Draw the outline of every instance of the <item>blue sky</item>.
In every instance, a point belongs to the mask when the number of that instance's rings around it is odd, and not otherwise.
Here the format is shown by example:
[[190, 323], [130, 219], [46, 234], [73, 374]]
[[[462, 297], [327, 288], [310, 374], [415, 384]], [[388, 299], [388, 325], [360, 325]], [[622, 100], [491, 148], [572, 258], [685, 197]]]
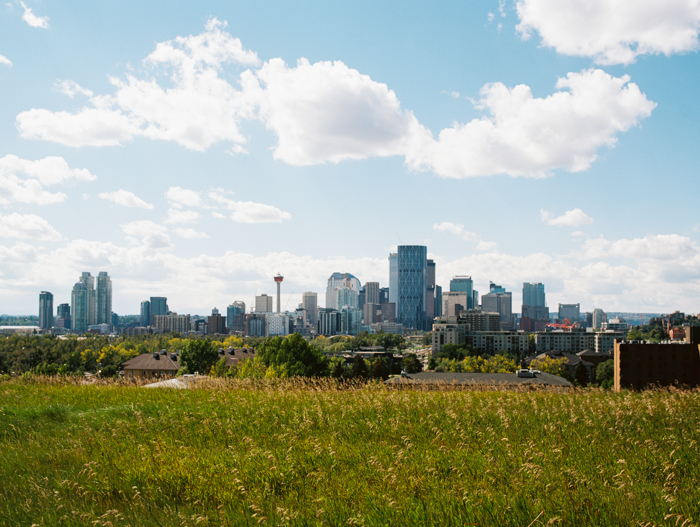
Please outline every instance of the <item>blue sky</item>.
[[667, 312], [679, 309], [694, 313], [700, 294], [700, 221], [691, 200], [698, 192], [700, 120], [698, 42], [700, 10], [691, 0], [597, 0], [579, 4], [545, 0], [423, 3], [415, 2], [326, 2], [70, 3], [28, 0], [0, 5], [0, 313], [35, 313], [40, 290], [53, 291], [56, 303], [66, 302], [81, 271], [108, 271], [114, 280], [114, 312], [136, 314], [141, 299], [166, 294], [174, 311], [204, 314], [240, 299], [250, 306], [255, 294], [274, 292], [273, 274], [284, 274], [283, 305], [294, 309], [304, 291], [317, 291], [322, 303], [328, 275], [343, 271], [388, 286], [388, 253], [398, 244], [425, 244], [437, 264], [438, 283], [447, 288], [451, 275], [471, 274], [479, 291], [487, 290], [490, 280], [508, 287], [519, 305], [522, 281], [545, 282], [548, 304], [581, 302], [583, 310]]

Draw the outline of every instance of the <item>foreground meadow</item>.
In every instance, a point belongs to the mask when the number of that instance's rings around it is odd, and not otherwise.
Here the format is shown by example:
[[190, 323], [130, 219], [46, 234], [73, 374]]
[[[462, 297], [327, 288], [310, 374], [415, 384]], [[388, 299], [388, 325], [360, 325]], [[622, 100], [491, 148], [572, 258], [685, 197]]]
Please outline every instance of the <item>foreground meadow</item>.
[[202, 383], [190, 390], [152, 389], [116, 384], [79, 385], [53, 381], [23, 381], [0, 382], [0, 524], [5, 525], [432, 525], [692, 525], [700, 522], [700, 392], [652, 392], [615, 394], [591, 389], [570, 392], [456, 391], [396, 391], [373, 385], [338, 388], [328, 381], [304, 385], [291, 381], [257, 385], [240, 381]]

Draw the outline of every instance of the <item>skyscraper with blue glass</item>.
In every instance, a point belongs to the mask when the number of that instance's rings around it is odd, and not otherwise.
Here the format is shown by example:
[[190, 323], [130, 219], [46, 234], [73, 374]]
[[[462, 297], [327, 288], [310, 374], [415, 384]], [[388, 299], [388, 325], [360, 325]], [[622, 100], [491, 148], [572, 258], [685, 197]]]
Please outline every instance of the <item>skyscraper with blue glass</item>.
[[418, 330], [427, 330], [427, 290], [428, 280], [427, 247], [423, 246], [398, 246], [397, 257], [397, 273], [398, 277], [397, 292], [397, 303], [396, 310], [397, 322], [403, 324], [405, 328], [412, 328]]

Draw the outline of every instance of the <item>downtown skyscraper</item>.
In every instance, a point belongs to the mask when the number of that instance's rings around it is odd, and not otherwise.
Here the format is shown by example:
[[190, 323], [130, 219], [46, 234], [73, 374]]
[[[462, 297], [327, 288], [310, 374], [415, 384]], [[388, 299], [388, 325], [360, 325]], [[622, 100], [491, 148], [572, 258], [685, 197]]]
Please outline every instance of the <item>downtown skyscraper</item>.
[[39, 325], [40, 329], [50, 329], [53, 325], [53, 294], [43, 290], [40, 294], [39, 321]]
[[[398, 246], [396, 257], [396, 272], [398, 280], [397, 289], [397, 299], [396, 316], [397, 322], [402, 324], [406, 328], [412, 328], [418, 330], [427, 330], [427, 295], [428, 277], [427, 246]], [[391, 269], [391, 255], [390, 257], [390, 271]]]
[[111, 325], [112, 321], [112, 282], [107, 272], [99, 272], [97, 279], [96, 300], [96, 307], [95, 324], [106, 324]]

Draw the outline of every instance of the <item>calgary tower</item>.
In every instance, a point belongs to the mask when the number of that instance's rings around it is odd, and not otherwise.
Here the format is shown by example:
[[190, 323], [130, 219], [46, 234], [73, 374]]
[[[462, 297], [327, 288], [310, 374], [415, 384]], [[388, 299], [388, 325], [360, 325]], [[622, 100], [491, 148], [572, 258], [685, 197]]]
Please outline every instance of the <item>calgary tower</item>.
[[283, 276], [278, 273], [274, 278], [275, 283], [276, 281], [277, 287], [277, 313], [281, 313], [280, 305], [281, 307], [280, 296], [280, 285], [283, 280]]

